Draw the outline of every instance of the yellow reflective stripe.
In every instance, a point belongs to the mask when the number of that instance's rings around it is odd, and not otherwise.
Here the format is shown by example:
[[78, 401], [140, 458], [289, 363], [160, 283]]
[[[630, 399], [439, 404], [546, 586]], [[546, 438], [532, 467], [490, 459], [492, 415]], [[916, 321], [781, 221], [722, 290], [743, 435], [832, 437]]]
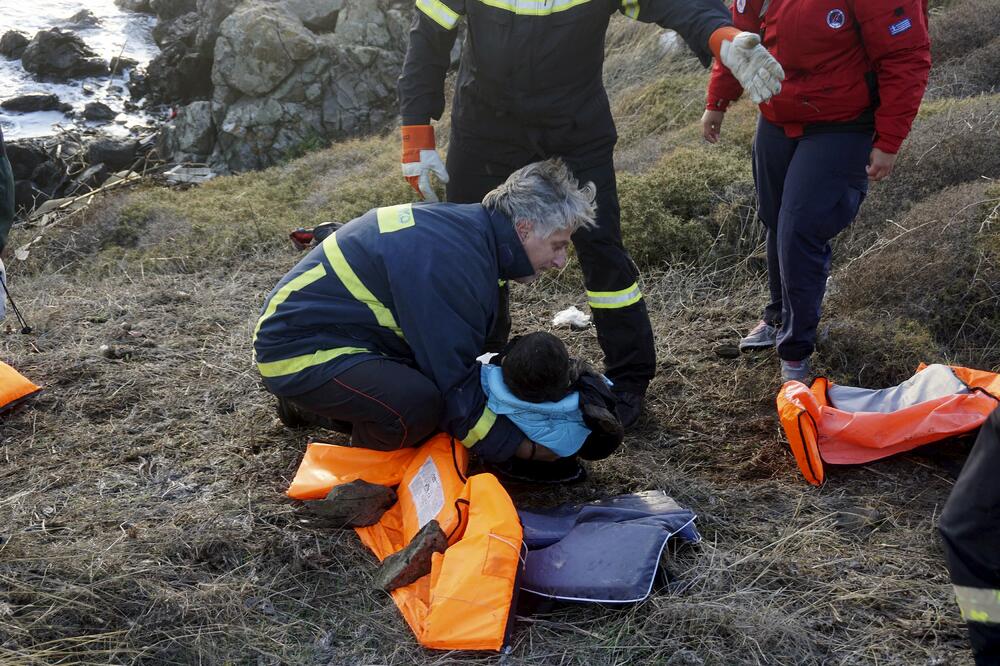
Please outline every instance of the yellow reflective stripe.
[[603, 292], [587, 291], [588, 303], [591, 308], [607, 309], [622, 308], [629, 306], [638, 302], [642, 298], [642, 294], [638, 284], [634, 284], [625, 289], [617, 291]]
[[278, 306], [282, 304], [292, 293], [301, 289], [326, 276], [326, 270], [322, 264], [318, 264], [291, 280], [278, 290], [270, 300], [264, 312], [259, 318], [253, 333], [253, 341], [256, 342], [258, 334], [263, 322], [275, 312]]
[[955, 592], [957, 601], [964, 619], [968, 621], [980, 623], [1000, 624], [1000, 589], [979, 588], [964, 586], [954, 585]]
[[482, 414], [475, 424], [469, 431], [466, 437], [460, 441], [464, 446], [468, 448], [473, 446], [484, 438], [493, 426], [496, 420], [496, 414], [487, 407], [484, 406]]
[[459, 19], [459, 15], [439, 0], [417, 0], [416, 7], [426, 15], [447, 30], [454, 29]]
[[412, 209], [412, 204], [402, 204], [396, 206], [377, 208], [377, 218], [379, 229], [382, 234], [394, 232], [406, 228], [414, 226], [414, 221]]
[[354, 298], [363, 303], [370, 309], [380, 325], [391, 330], [399, 337], [405, 340], [402, 332], [390, 310], [376, 298], [368, 288], [364, 285], [350, 266], [339, 246], [336, 232], [326, 238], [322, 243], [322, 247], [337, 276]]
[[324, 350], [318, 350], [313, 353], [271, 362], [258, 362], [259, 373], [264, 377], [279, 377], [293, 374], [310, 367], [321, 364], [343, 355], [362, 353], [373, 353], [368, 349], [352, 347], [346, 347]]
[[622, 12], [628, 17], [634, 19], [638, 19], [639, 13], [639, 0], [622, 0]]
[[530, 15], [541, 16], [563, 11], [589, 2], [592, 0], [479, 0], [482, 4], [512, 12], [518, 15]]

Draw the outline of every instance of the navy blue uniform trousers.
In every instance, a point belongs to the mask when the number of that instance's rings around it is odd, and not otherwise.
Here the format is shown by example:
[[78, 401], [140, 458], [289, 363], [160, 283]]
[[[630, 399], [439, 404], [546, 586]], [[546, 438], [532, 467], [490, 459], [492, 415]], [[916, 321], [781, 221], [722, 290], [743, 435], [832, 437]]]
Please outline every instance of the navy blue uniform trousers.
[[753, 147], [753, 170], [759, 204], [758, 217], [767, 229], [767, 251], [770, 300], [762, 317], [766, 322], [779, 327], [777, 350], [781, 360], [801, 361], [813, 352], [832, 255], [830, 241], [853, 221], [866, 194], [868, 183], [866, 169], [872, 146], [872, 135], [866, 132], [816, 132], [792, 139], [786, 136], [782, 128], [760, 117]]

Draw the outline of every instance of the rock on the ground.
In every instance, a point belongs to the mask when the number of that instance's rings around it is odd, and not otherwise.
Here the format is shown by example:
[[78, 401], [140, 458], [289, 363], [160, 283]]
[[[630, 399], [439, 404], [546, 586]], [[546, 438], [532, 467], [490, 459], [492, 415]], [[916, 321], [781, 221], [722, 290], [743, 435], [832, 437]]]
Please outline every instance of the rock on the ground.
[[63, 20], [59, 21], [61, 27], [72, 29], [84, 29], [97, 27], [101, 25], [101, 20], [90, 10], [84, 9]]
[[36, 75], [61, 79], [93, 75], [103, 75], [108, 73], [107, 63], [88, 47], [81, 38], [71, 32], [55, 28], [38, 32], [25, 48], [21, 57], [24, 69]]
[[134, 69], [138, 64], [138, 60], [124, 56], [113, 56], [109, 62], [109, 66], [112, 72], [119, 73], [126, 69]]
[[[197, 0], [197, 13], [179, 13], [156, 28], [162, 53], [149, 64], [145, 77], [134, 70], [129, 86], [134, 99], [148, 93], [147, 100], [183, 107], [174, 121], [164, 129], [159, 143], [162, 155], [180, 161], [201, 161], [220, 171], [242, 171], [270, 166], [307, 143], [385, 129], [396, 120], [396, 83], [402, 64], [413, 4], [401, 0]], [[206, 106], [187, 106], [211, 98], [211, 123]]]
[[296, 67], [296, 63], [306, 61], [315, 54], [317, 47], [315, 36], [297, 18], [282, 7], [251, 3], [240, 8], [222, 23], [216, 49], [213, 79], [244, 95], [259, 96], [274, 90]]
[[128, 139], [101, 138], [92, 142], [87, 148], [87, 162], [91, 164], [103, 163], [112, 171], [128, 167], [135, 161], [138, 150], [138, 142]]
[[162, 128], [159, 139], [160, 153], [166, 152], [172, 155], [172, 159], [179, 162], [200, 162], [203, 156], [211, 154], [215, 139], [215, 127], [212, 111], [212, 103], [208, 101], [197, 101], [179, 109], [174, 120]]
[[0, 107], [8, 111], [21, 112], [30, 112], [54, 110], [59, 110], [63, 107], [59, 98], [56, 94], [48, 93], [28, 93], [30, 94], [20, 95], [0, 102]]
[[141, 13], [153, 14], [150, 0], [114, 0], [115, 5], [124, 10]]
[[25, 48], [29, 44], [29, 39], [27, 35], [15, 30], [9, 30], [0, 37], [0, 55], [10, 59], [16, 59], [20, 58]]
[[49, 157], [43, 146], [38, 141], [29, 139], [6, 142], [6, 152], [11, 165], [15, 180], [26, 180], [30, 178], [33, 171], [42, 163], [48, 161]]
[[98, 101], [94, 101], [86, 104], [83, 111], [83, 116], [86, 120], [97, 121], [112, 121], [118, 114], [107, 105]]

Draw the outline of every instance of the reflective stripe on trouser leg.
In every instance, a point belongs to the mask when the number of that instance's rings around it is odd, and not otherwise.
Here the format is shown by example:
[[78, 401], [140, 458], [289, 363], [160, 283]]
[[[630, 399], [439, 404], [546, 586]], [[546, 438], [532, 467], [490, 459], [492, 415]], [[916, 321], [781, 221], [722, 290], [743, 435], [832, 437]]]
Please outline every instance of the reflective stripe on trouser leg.
[[965, 620], [972, 622], [996, 624], [1000, 624], [1000, 590], [996, 589], [978, 588], [966, 586], [954, 585], [956, 600], [961, 610], [962, 615]]
[[610, 158], [598, 167], [573, 170], [581, 183], [592, 181], [597, 188], [597, 225], [595, 229], [580, 230], [574, 234], [573, 240], [584, 275], [587, 293], [597, 331], [598, 339], [605, 356], [605, 372], [620, 388], [642, 392], [655, 373], [655, 353], [652, 331], [645, 302], [638, 284], [638, 272], [621, 241], [620, 214], [613, 162]]

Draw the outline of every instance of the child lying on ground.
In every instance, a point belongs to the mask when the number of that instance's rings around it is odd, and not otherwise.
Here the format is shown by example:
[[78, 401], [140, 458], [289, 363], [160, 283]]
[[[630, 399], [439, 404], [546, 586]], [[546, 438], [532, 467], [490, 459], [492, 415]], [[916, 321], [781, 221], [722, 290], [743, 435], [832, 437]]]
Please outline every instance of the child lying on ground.
[[488, 399], [488, 406], [494, 413], [507, 415], [524, 433], [527, 438], [562, 457], [578, 455], [588, 461], [606, 458], [620, 445], [623, 435], [622, 427], [614, 412], [615, 401], [607, 380], [584, 361], [570, 358], [565, 346], [559, 338], [546, 332], [537, 332], [513, 338], [502, 353], [481, 368], [481, 382]]

